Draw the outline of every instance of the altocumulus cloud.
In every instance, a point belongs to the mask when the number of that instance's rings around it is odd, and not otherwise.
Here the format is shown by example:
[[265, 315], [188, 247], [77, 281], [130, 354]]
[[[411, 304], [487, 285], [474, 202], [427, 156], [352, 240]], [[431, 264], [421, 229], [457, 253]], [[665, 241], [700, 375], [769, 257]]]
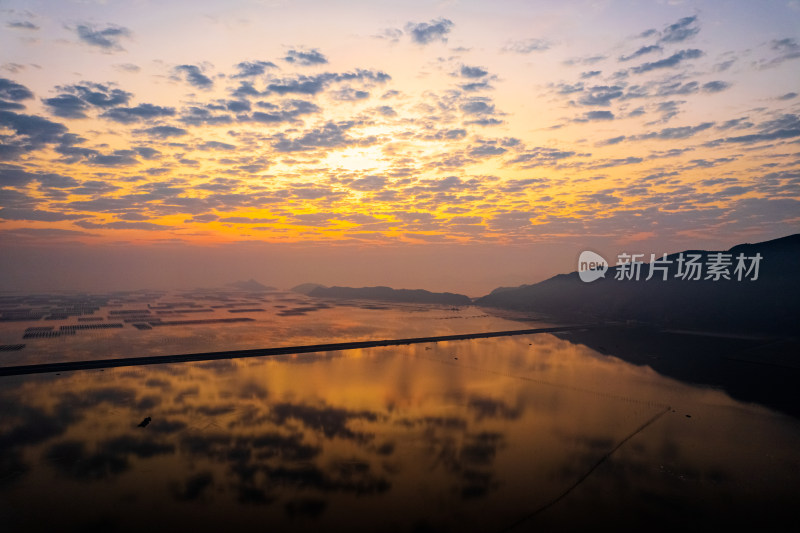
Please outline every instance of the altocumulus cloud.
[[376, 137], [368, 137], [356, 140], [346, 135], [346, 131], [355, 125], [351, 122], [346, 122], [338, 123], [328, 122], [323, 127], [305, 132], [302, 136], [294, 139], [287, 139], [282, 133], [276, 136], [277, 141], [273, 145], [276, 150], [280, 152], [290, 152], [311, 150], [317, 148], [331, 148], [342, 147], [352, 145], [367, 145], [375, 142]]
[[75, 215], [56, 212], [33, 209], [3, 208], [0, 211], [0, 219], [11, 220], [18, 220], [49, 222], [72, 220], [86, 218], [86, 215]]
[[487, 75], [488, 71], [480, 67], [473, 67], [465, 65], [462, 65], [460, 71], [460, 76], [467, 78], [480, 78]]
[[436, 41], [446, 42], [448, 34], [454, 25], [449, 19], [439, 18], [426, 23], [407, 23], [406, 30], [411, 36], [412, 40], [419, 44], [427, 44]]
[[166, 229], [172, 229], [172, 227], [148, 222], [138, 222], [116, 221], [105, 223], [96, 223], [88, 221], [77, 221], [75, 224], [86, 229], [99, 229], [103, 228], [118, 229], [128, 229], [152, 231], [162, 231]]
[[138, 132], [147, 134], [155, 137], [162, 138], [166, 138], [180, 136], [185, 135], [188, 133], [185, 129], [177, 127], [171, 126], [154, 126], [156, 127], [147, 128], [142, 130], [138, 130]]
[[42, 99], [43, 103], [47, 106], [54, 115], [63, 118], [86, 118], [85, 110], [88, 106], [83, 100], [76, 96], [68, 94], [63, 94], [52, 98]]
[[97, 107], [104, 108], [122, 105], [126, 105], [133, 95], [129, 92], [111, 86], [111, 84], [91, 83], [84, 83], [79, 84], [57, 87], [65, 93], [75, 95], [88, 104]]
[[721, 81], [713, 81], [703, 84], [702, 89], [706, 92], [713, 93], [720, 92], [730, 87], [730, 83], [725, 82]]
[[155, 118], [175, 115], [175, 109], [170, 107], [164, 107], [146, 103], [133, 107], [118, 107], [110, 109], [99, 116], [113, 121], [126, 124]]
[[277, 68], [277, 65], [269, 61], [245, 61], [237, 64], [238, 73], [232, 76], [234, 78], [246, 78], [258, 76], [264, 74], [267, 68]]
[[288, 102], [284, 102], [282, 107], [266, 102], [259, 102], [255, 105], [268, 110], [268, 112], [253, 112], [252, 117], [253, 121], [264, 123], [278, 123], [296, 120], [298, 116], [319, 112], [320, 108], [313, 103], [301, 100], [289, 100]]
[[0, 159], [13, 159], [24, 153], [42, 148], [48, 144], [56, 144], [64, 140], [64, 136], [67, 132], [67, 128], [61, 124], [52, 122], [39, 116], [14, 113], [0, 110], [0, 125], [13, 131], [16, 135], [12, 137], [6, 136], [0, 146]]
[[305, 66], [329, 63], [328, 62], [327, 58], [320, 52], [316, 49], [306, 50], [294, 49], [290, 49], [284, 59], [287, 62]]
[[357, 179], [349, 183], [349, 187], [354, 190], [365, 192], [377, 191], [383, 189], [385, 186], [387, 181], [385, 177], [372, 175]]
[[201, 71], [200, 67], [193, 65], [180, 65], [174, 68], [175, 75], [182, 75], [186, 82], [195, 87], [202, 89], [210, 89], [213, 85], [213, 81]]
[[635, 136], [630, 136], [629, 139], [634, 140], [656, 139], [665, 140], [685, 139], [693, 136], [698, 133], [708, 129], [714, 126], [715, 122], [705, 122], [695, 126], [687, 126], [666, 128], [656, 132], [651, 132]]
[[641, 47], [631, 54], [627, 56], [620, 56], [618, 61], [628, 61], [649, 53], [658, 52], [662, 51], [661, 47], [657, 45], [650, 45]]
[[585, 113], [582, 119], [577, 119], [577, 121], [585, 121], [608, 120], [612, 120], [615, 118], [612, 112], [604, 110], [598, 110]]
[[760, 131], [756, 133], [716, 140], [708, 144], [713, 145], [717, 145], [723, 143], [734, 143], [749, 144], [766, 141], [768, 142], [787, 139], [792, 139], [800, 137], [800, 116], [793, 114], [784, 114], [776, 118], [768, 121], [759, 126]]
[[704, 53], [698, 49], [689, 49], [687, 50], [682, 50], [667, 58], [658, 61], [645, 63], [637, 67], [633, 67], [631, 70], [635, 73], [644, 73], [655, 69], [675, 67], [683, 61], [689, 59], [695, 59], [701, 57]]
[[110, 24], [104, 27], [98, 28], [89, 24], [80, 24], [75, 29], [80, 41], [84, 43], [104, 50], [109, 52], [114, 51], [120, 51], [124, 50], [120, 44], [121, 38], [129, 38], [131, 34], [130, 30], [121, 26]]
[[681, 42], [695, 35], [700, 31], [696, 24], [698, 19], [695, 15], [691, 17], [684, 17], [677, 22], [666, 27], [661, 36], [660, 42], [674, 43], [675, 42]]
[[85, 111], [92, 107], [103, 108], [126, 104], [133, 95], [129, 92], [102, 84], [87, 83], [80, 85], [71, 85], [58, 87], [61, 93], [54, 97], [41, 100], [54, 115], [65, 118], [87, 118]]
[[6, 24], [6, 26], [13, 29], [34, 30], [38, 30], [39, 28], [38, 26], [28, 21], [11, 21]]
[[0, 98], [17, 102], [20, 101], [33, 98], [33, 93], [26, 87], [11, 80], [4, 78], [0, 78]]

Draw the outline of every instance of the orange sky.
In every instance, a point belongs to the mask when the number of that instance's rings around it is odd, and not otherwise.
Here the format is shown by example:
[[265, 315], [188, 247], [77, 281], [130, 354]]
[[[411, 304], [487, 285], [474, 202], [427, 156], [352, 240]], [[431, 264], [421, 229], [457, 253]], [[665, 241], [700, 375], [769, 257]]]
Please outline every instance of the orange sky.
[[[695, 247], [723, 247], [796, 233], [800, 225], [798, 173], [800, 10], [797, 2], [411, 2], [400, 6], [378, 2], [113, 2], [4, 2], [0, 16], [0, 244], [7, 252], [0, 261], [4, 289], [96, 284], [98, 265], [127, 274], [101, 282], [113, 286], [134, 278], [146, 285], [180, 282], [202, 256], [216, 276], [188, 275], [198, 283], [224, 280], [227, 271], [271, 282], [379, 283], [480, 292], [501, 284], [528, 283], [570, 268], [580, 250], [668, 252]], [[149, 268], [166, 246], [174, 256], [156, 272]], [[462, 269], [457, 279], [440, 274], [443, 266]], [[266, 257], [274, 270], [242, 266], [261, 264]]]

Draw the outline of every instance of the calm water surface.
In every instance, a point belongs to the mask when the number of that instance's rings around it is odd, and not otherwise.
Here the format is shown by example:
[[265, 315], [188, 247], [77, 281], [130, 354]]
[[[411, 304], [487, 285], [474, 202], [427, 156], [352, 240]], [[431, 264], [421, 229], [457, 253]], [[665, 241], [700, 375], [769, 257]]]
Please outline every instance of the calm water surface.
[[[720, 390], [682, 383], [571, 340], [569, 334], [541, 334], [311, 354], [0, 378], [0, 520], [4, 531], [53, 530], [141, 531], [148, 528], [206, 531], [258, 530], [287, 531], [524, 531], [610, 526], [618, 530], [672, 530], [738, 524], [780, 529], [781, 520], [794, 516], [800, 492], [800, 422], [756, 404], [738, 402]], [[481, 328], [509, 329], [500, 318], [465, 318], [481, 310], [420, 309], [369, 310], [320, 309], [314, 317], [332, 316], [315, 327], [276, 319], [273, 331], [296, 331], [284, 340], [313, 339], [339, 331], [337, 339], [350, 340], [350, 333], [414, 336], [482, 320]], [[234, 335], [218, 325], [206, 334], [212, 340]], [[359, 323], [369, 311], [386, 320]], [[157, 328], [129, 333], [164, 335]], [[95, 356], [105, 348], [86, 348]]]

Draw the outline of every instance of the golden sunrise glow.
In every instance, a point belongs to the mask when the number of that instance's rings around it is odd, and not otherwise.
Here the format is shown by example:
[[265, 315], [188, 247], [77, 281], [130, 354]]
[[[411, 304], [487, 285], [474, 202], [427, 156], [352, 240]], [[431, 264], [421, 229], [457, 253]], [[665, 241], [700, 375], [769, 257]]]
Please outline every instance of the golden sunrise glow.
[[[569, 5], [560, 2], [522, 3], [498, 11], [476, 1], [443, 6], [426, 18], [410, 8], [369, 3], [370, 8], [241, 3], [221, 11], [214, 5], [173, 3], [151, 12], [126, 5], [74, 5], [68, 16], [62, 5], [39, 13], [10, 3], [2, 15], [0, 91], [0, 239], [10, 245], [45, 245], [66, 240], [80, 244], [348, 243], [356, 245], [427, 243], [530, 245], [600, 239], [634, 243], [645, 241], [673, 250], [675, 236], [702, 235], [713, 242], [734, 243], [743, 235], [770, 237], [797, 228], [800, 191], [797, 184], [798, 72], [797, 7], [774, 7], [769, 33], [749, 26], [753, 3], [712, 3], [697, 14], [685, 6]], [[306, 17], [308, 8], [325, 14], [325, 20]]]

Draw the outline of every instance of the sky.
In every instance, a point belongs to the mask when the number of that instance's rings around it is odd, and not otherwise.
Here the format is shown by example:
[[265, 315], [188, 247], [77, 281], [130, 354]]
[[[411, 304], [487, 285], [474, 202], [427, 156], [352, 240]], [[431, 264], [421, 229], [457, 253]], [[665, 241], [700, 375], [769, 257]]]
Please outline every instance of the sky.
[[800, 231], [800, 8], [799, 1], [444, 1], [440, 2], [320, 1], [0, 1], [0, 290], [94, 290], [207, 286], [250, 278], [282, 288], [305, 282], [352, 286], [385, 285], [482, 295], [497, 287], [532, 283], [575, 268], [579, 252], [589, 249], [613, 258], [619, 253], [669, 253], [686, 249], [726, 249], [738, 243], [772, 239]]

